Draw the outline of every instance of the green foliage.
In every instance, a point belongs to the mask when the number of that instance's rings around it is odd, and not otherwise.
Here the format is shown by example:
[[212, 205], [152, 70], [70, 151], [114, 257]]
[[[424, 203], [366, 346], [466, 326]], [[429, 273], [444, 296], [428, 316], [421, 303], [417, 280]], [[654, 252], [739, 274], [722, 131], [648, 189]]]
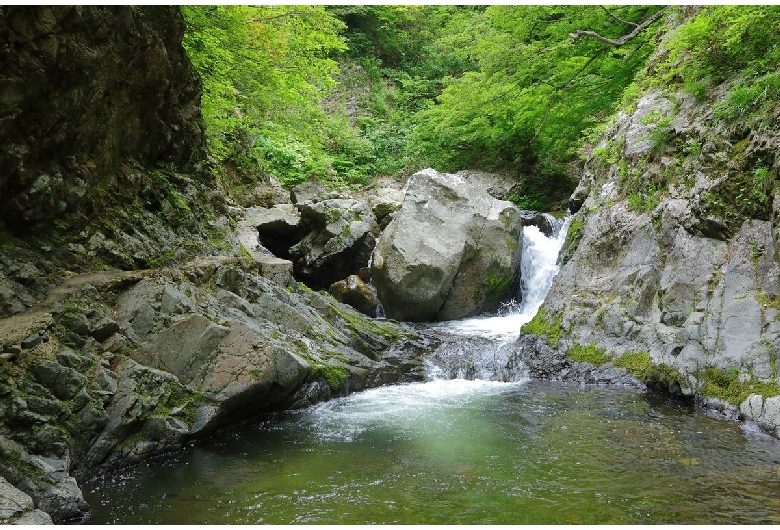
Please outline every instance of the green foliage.
[[566, 356], [575, 361], [580, 362], [584, 362], [592, 364], [596, 366], [600, 366], [608, 362], [611, 359], [606, 354], [605, 350], [598, 347], [592, 342], [586, 345], [582, 345], [576, 344], [567, 350]]
[[[604, 119], [612, 110], [650, 53], [649, 34], [643, 33], [623, 46], [615, 48], [593, 39], [572, 40], [569, 34], [576, 29], [591, 29], [608, 36], [619, 36], [629, 32], [629, 27], [596, 6], [491, 6], [470, 21], [471, 32], [480, 36], [464, 44], [464, 52], [478, 60], [479, 69], [460, 76], [444, 79], [444, 90], [436, 105], [422, 110], [418, 119], [419, 125], [413, 137], [425, 157], [437, 166], [447, 169], [475, 166], [493, 168], [522, 166], [539, 168], [547, 174], [561, 173], [568, 162], [573, 160], [583, 131]], [[622, 6], [612, 11], [623, 20], [642, 21], [660, 7]]]
[[735, 74], [748, 70], [758, 74], [774, 68], [780, 55], [780, 49], [777, 45], [780, 40], [780, 34], [775, 30], [780, 20], [780, 6], [705, 6], [691, 21], [676, 30], [676, 38], [671, 44], [669, 57], [659, 68], [666, 76], [665, 81], [673, 79], [675, 75], [682, 74], [685, 81], [710, 79], [714, 82], [720, 82]]
[[765, 383], [754, 381], [739, 383], [739, 369], [734, 367], [724, 371], [710, 366], [704, 371], [703, 380], [702, 394], [709, 397], [714, 397], [738, 406], [751, 394], [760, 394], [763, 398], [780, 395], [780, 386], [775, 383]]
[[540, 307], [536, 314], [530, 321], [521, 327], [521, 332], [528, 334], [532, 334], [544, 338], [548, 343], [554, 347], [558, 347], [562, 332], [561, 326], [562, 322], [562, 316], [552, 319], [544, 307]]
[[681, 82], [686, 90], [700, 100], [706, 98], [707, 84], [717, 84], [730, 79], [739, 80], [726, 95], [724, 99], [715, 103], [715, 119], [725, 123], [748, 119], [767, 127], [774, 126], [768, 118], [773, 114], [768, 107], [776, 108], [780, 91], [780, 75], [777, 71], [777, 65], [780, 60], [780, 33], [775, 30], [780, 24], [780, 6], [771, 5], [759, 6], [728, 6], [704, 6], [690, 21], [675, 30], [674, 37], [669, 44], [669, 55], [658, 66], [659, 81], [665, 85]]
[[658, 363], [660, 364], [654, 365], [646, 382], [649, 386], [659, 386], [666, 387], [666, 389], [672, 389], [676, 387], [681, 387], [683, 383], [683, 379], [682, 375], [678, 370], [663, 363]]
[[651, 211], [660, 203], [660, 194], [654, 183], [650, 182], [645, 184], [645, 186], [641, 191], [633, 193], [627, 197], [630, 210], [644, 212]]
[[[736, 171], [721, 183], [702, 196], [702, 209], [705, 215], [712, 215], [725, 220], [727, 231], [726, 236], [731, 237], [741, 226], [746, 219], [769, 219], [771, 214], [773, 177], [773, 172], [764, 166], [759, 166], [750, 171]], [[740, 154], [736, 153], [735, 160], [739, 163]], [[738, 151], [741, 143], [737, 143], [734, 150]]]
[[674, 137], [674, 133], [671, 127], [672, 117], [669, 115], [658, 120], [648, 134], [648, 137], [651, 142], [650, 154], [654, 156], [660, 156]]
[[625, 352], [614, 364], [615, 367], [621, 367], [626, 368], [627, 371], [641, 381], [647, 381], [651, 377], [653, 370], [653, 366], [648, 352]]
[[226, 5], [210, 6], [181, 6], [188, 26], [182, 43], [203, 81], [203, 115], [211, 154], [221, 161], [232, 159], [237, 165], [274, 173], [285, 183], [295, 183], [326, 169], [329, 163], [321, 147], [320, 128], [326, 117], [318, 102], [334, 83], [332, 77], [338, 66], [327, 54], [345, 47], [338, 34], [343, 25], [319, 6], [245, 6]]

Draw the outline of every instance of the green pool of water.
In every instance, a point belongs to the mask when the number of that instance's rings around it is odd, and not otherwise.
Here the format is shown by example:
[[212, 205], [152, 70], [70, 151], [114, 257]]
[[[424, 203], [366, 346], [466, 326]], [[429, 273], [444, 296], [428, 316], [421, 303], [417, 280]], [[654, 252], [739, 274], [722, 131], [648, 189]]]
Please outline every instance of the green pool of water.
[[136, 524], [298, 524], [305, 523], [328, 524], [544, 524], [703, 523], [780, 524], [780, 442], [727, 421], [712, 418], [683, 406], [624, 389], [590, 388], [547, 382], [501, 383], [456, 380], [413, 384], [376, 389], [262, 422], [247, 423], [198, 443], [178, 458], [162, 459], [85, 488], [85, 496], [94, 511], [91, 523]]

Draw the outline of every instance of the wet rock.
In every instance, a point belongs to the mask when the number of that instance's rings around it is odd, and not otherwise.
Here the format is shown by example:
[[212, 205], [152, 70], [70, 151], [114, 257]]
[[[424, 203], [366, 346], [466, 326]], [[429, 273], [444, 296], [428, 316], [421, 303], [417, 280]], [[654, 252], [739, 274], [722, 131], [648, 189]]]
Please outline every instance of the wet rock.
[[774, 435], [780, 438], [780, 396], [774, 396], [766, 398], [758, 394], [751, 394], [740, 406], [740, 413], [744, 419], [755, 421], [761, 429]]
[[332, 388], [323, 380], [319, 381], [313, 381], [301, 387], [292, 397], [292, 402], [289, 408], [294, 410], [308, 407], [320, 402], [330, 400], [332, 393]]
[[350, 305], [362, 313], [372, 317], [376, 316], [378, 306], [379, 302], [370, 287], [357, 275], [352, 275], [344, 280], [331, 284], [328, 291], [334, 298], [340, 302]]
[[77, 522], [83, 520], [89, 511], [89, 506], [84, 499], [75, 479], [67, 475], [63, 471], [56, 482], [48, 488], [35, 495], [37, 507], [51, 517], [53, 521], [62, 522]]
[[561, 221], [560, 221], [550, 214], [527, 210], [520, 210], [519, 215], [522, 220], [523, 226], [535, 226], [548, 238], [553, 237], [557, 234]]

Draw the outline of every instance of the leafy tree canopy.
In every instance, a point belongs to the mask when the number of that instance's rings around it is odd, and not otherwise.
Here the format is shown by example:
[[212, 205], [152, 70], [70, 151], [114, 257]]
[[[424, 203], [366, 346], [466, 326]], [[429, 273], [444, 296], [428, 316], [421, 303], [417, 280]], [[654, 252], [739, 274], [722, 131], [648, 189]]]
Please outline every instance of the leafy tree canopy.
[[301, 179], [320, 168], [311, 167], [310, 150], [320, 148], [320, 128], [325, 118], [318, 101], [334, 83], [332, 75], [337, 71], [337, 64], [328, 54], [346, 47], [339, 35], [344, 25], [319, 6], [236, 6], [230, 5], [208, 6], [181, 6], [188, 26], [183, 43], [203, 81], [203, 114], [211, 152], [220, 162], [230, 158], [245, 165], [255, 165], [261, 170], [270, 170], [293, 179]]
[[477, 59], [479, 68], [459, 78], [449, 78], [437, 104], [423, 111], [419, 117], [416, 137], [423, 153], [435, 164], [447, 168], [474, 166], [500, 168], [510, 166], [531, 168], [540, 165], [549, 174], [564, 171], [564, 165], [574, 157], [582, 131], [610, 114], [619, 100], [624, 88], [630, 84], [652, 50], [650, 32], [641, 33], [621, 46], [613, 46], [595, 39], [572, 39], [570, 34], [578, 30], [592, 30], [603, 36], [619, 37], [630, 33], [635, 26], [661, 8], [657, 7], [624, 6], [607, 9], [594, 6], [492, 6], [471, 20], [472, 33], [481, 37], [470, 41], [463, 52]]
[[400, 175], [429, 165], [445, 172], [467, 168], [509, 171], [519, 177], [518, 203], [527, 208], [544, 209], [568, 196], [578, 175], [575, 163], [586, 132], [607, 119], [621, 103], [641, 92], [640, 80], [667, 20], [666, 14], [676, 12], [676, 25], [666, 56], [654, 58], [646, 77], [668, 86], [679, 82], [698, 97], [706, 97], [709, 85], [740, 75], [745, 81], [735, 85], [723, 101], [714, 102], [716, 118], [728, 121], [751, 115], [757, 120], [765, 119], [758, 106], [780, 97], [778, 31], [780, 9], [776, 6], [708, 6], [703, 8], [651, 6], [397, 6], [223, 6], [182, 6], [189, 27], [183, 42], [204, 82], [203, 112], [211, 150], [216, 159], [237, 164], [244, 173], [273, 173], [288, 185], [312, 177], [328, 182], [362, 185], [378, 174]]

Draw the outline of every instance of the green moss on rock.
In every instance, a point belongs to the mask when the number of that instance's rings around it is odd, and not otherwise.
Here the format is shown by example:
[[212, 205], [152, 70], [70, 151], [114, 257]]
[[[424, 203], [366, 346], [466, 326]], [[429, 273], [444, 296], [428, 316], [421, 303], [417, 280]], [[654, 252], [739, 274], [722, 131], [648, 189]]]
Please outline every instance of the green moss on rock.
[[521, 327], [521, 332], [528, 334], [532, 334], [544, 338], [548, 343], [554, 347], [558, 346], [561, 336], [562, 331], [561, 327], [562, 321], [562, 315], [554, 319], [549, 315], [544, 307], [540, 307], [535, 316], [527, 323]]
[[347, 369], [342, 366], [333, 365], [325, 363], [317, 363], [312, 366], [311, 376], [314, 377], [321, 375], [332, 389], [336, 390], [342, 387], [349, 377], [349, 373]]
[[752, 394], [758, 394], [765, 398], [780, 395], [780, 385], [755, 381], [739, 382], [739, 368], [733, 367], [726, 370], [710, 367], [703, 372], [703, 385], [700, 392], [705, 396], [717, 398], [733, 405], [738, 406]]
[[575, 344], [566, 352], [566, 356], [575, 361], [589, 363], [596, 366], [600, 366], [607, 363], [610, 359], [605, 350], [597, 347], [595, 343], [591, 342], [590, 344], [584, 345]]
[[614, 364], [615, 367], [623, 367], [633, 376], [642, 381], [647, 381], [653, 373], [653, 367], [649, 353], [644, 351], [642, 352], [625, 352]]

